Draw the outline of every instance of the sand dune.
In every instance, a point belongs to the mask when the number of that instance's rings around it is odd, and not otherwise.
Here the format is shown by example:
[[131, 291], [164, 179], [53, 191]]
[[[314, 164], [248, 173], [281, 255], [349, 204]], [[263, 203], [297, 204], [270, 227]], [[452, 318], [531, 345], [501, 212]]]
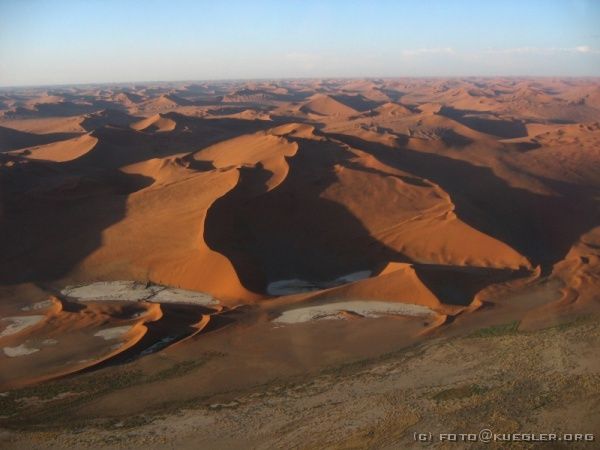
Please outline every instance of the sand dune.
[[[144, 335], [146, 329], [143, 323], [148, 320], [157, 320], [156, 316], [145, 314], [138, 319], [133, 318], [118, 306], [114, 306], [107, 308], [90, 306], [77, 310], [71, 309], [71, 305], [64, 305], [46, 314], [44, 320], [31, 331], [25, 330], [20, 333], [1, 340], [5, 355], [11, 359], [3, 361], [3, 365], [8, 367], [13, 376], [3, 376], [0, 380], [0, 385], [7, 387], [22, 386], [50, 379], [83, 370], [94, 365], [112, 358], [133, 345]], [[111, 320], [115, 322], [129, 322], [129, 324], [117, 327], [107, 328], [102, 325]]]
[[[178, 181], [163, 183], [138, 192], [128, 200], [128, 217], [106, 229], [104, 235], [104, 245], [93, 252], [81, 262], [79, 273], [95, 273], [109, 279], [116, 276], [120, 279], [150, 279], [159, 282], [188, 289], [201, 289], [221, 299], [252, 298], [239, 283], [237, 276], [227, 259], [206, 247], [202, 238], [203, 221], [207, 210], [215, 199], [234, 186], [238, 178], [235, 170], [224, 171], [194, 172], [182, 166], [166, 166], [166, 170], [172, 171], [170, 178]], [[155, 242], [152, 254], [147, 252], [147, 241]], [[171, 220], [172, 216], [180, 217], [176, 225]]]
[[[0, 334], [0, 343], [5, 357], [11, 359], [3, 362], [13, 375], [20, 374], [18, 378], [0, 376], [0, 386], [7, 387], [21, 386], [97, 367], [112, 361], [147, 355], [165, 348], [202, 331], [210, 321], [210, 314], [221, 311], [214, 299], [203, 294], [155, 285], [147, 286], [130, 282], [96, 283], [68, 287], [63, 290], [66, 300], [52, 298], [53, 306], [45, 311], [45, 315], [33, 315], [3, 318], [2, 322], [9, 323]], [[31, 359], [34, 353], [36, 359]]]
[[138, 131], [148, 131], [165, 132], [174, 130], [176, 126], [176, 122], [169, 118], [158, 114], [132, 124], [131, 128]]
[[89, 134], [85, 134], [82, 136], [73, 138], [48, 144], [26, 148], [15, 153], [22, 155], [28, 159], [36, 159], [59, 162], [69, 161], [77, 158], [85, 154], [95, 146], [98, 140]]
[[20, 131], [38, 134], [63, 133], [84, 133], [86, 130], [81, 126], [82, 118], [81, 116], [74, 116], [70, 117], [53, 117], [45, 118], [23, 119], [0, 120], [0, 126]]
[[527, 130], [524, 122], [508, 118], [504, 119], [493, 114], [485, 113], [481, 113], [477, 114], [456, 109], [443, 107], [440, 111], [440, 114], [451, 118], [468, 127], [483, 133], [489, 134], [501, 138], [515, 138], [522, 137], [527, 135]]
[[12, 150], [22, 149], [38, 145], [42, 145], [67, 139], [77, 136], [75, 133], [56, 133], [38, 134], [25, 132], [0, 126], [0, 152], [4, 152]]
[[143, 102], [136, 105], [137, 108], [149, 111], [153, 110], [160, 111], [170, 110], [182, 106], [187, 106], [192, 104], [191, 102], [177, 95], [170, 93], [166, 93], [160, 95], [157, 97], [143, 101]]
[[[483, 234], [464, 223], [454, 213], [455, 207], [447, 194], [438, 186], [429, 184], [418, 179], [412, 179], [366, 157], [363, 168], [345, 168], [337, 173], [338, 181], [323, 192], [322, 197], [344, 205], [368, 229], [370, 234], [383, 244], [414, 261], [433, 262], [454, 265], [468, 265], [506, 267], [517, 268], [528, 263], [525, 258], [503, 243]], [[386, 215], [377, 214], [377, 210], [386, 210]]]
[[315, 94], [306, 101], [300, 109], [304, 112], [309, 113], [326, 116], [346, 116], [358, 114], [358, 111], [340, 102], [329, 96], [322, 94]]
[[395, 103], [387, 102], [375, 108], [373, 112], [380, 116], [408, 116], [412, 114], [412, 113], [406, 106]]
[[561, 301], [561, 307], [568, 309], [568, 305], [573, 304], [587, 304], [597, 309], [597, 303], [600, 284], [600, 278], [597, 271], [597, 266], [600, 262], [600, 228], [596, 227], [585, 234], [573, 246], [569, 251], [564, 260], [554, 266], [554, 273], [564, 281], [567, 287], [563, 293]]
[[223, 97], [222, 101], [225, 103], [256, 103], [267, 102], [275, 100], [279, 98], [285, 99], [285, 95], [274, 93], [264, 90], [245, 89], [241, 89], [234, 92]]
[[136, 117], [132, 116], [124, 112], [110, 108], [108, 109], [104, 109], [84, 116], [81, 125], [86, 130], [91, 131], [106, 126], [126, 127], [138, 120]]
[[[220, 143], [204, 149], [194, 154], [194, 160], [211, 162], [217, 169], [258, 165], [273, 175], [265, 182], [267, 190], [271, 190], [281, 183], [287, 177], [288, 167], [285, 161], [286, 157], [291, 157], [296, 153], [298, 146], [278, 134], [274, 135], [267, 132], [261, 132], [256, 134], [244, 136]], [[280, 129], [275, 131], [280, 134]]]
[[[275, 80], [63, 87], [54, 89], [25, 88], [0, 95], [0, 342], [1, 386], [11, 388], [91, 370], [112, 370], [119, 362], [152, 360], [154, 352], [193, 356], [201, 349], [231, 345], [249, 368], [258, 366], [253, 352], [271, 352], [284, 374], [326, 358], [317, 343], [330, 334], [339, 345], [330, 354], [351, 354], [363, 335], [365, 347], [380, 348], [392, 332], [404, 343], [498, 317], [521, 320], [528, 326], [598, 309], [600, 146], [600, 109], [597, 80], [474, 78], [465, 79]], [[272, 336], [277, 330], [294, 350], [299, 342], [312, 343], [296, 354]], [[361, 319], [369, 320], [319, 321], [323, 318]]]
[[141, 96], [131, 92], [120, 92], [113, 96], [114, 100], [128, 107], [141, 102], [144, 98]]

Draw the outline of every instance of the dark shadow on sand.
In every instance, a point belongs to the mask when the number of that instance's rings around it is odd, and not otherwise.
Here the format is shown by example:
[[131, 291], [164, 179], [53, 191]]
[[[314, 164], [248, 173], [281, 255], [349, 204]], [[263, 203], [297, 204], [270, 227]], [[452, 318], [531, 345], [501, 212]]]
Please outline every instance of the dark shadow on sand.
[[102, 230], [125, 218], [127, 194], [152, 184], [153, 179], [137, 175], [127, 175], [117, 171], [70, 171], [60, 163], [30, 162], [11, 167], [0, 167], [0, 269], [0, 283], [7, 284], [50, 281], [64, 276], [79, 262], [102, 244]]
[[506, 243], [524, 255], [535, 265], [541, 265], [543, 273], [549, 273], [553, 264], [561, 260], [582, 234], [600, 223], [600, 215], [589, 189], [553, 180], [541, 180], [559, 194], [554, 196], [542, 195], [511, 186], [493, 173], [491, 169], [473, 165], [465, 161], [446, 157], [438, 154], [419, 152], [402, 147], [393, 148], [346, 135], [334, 135], [337, 139], [371, 154], [385, 164], [433, 181], [449, 193], [456, 208], [456, 214], [465, 222], [477, 229]]
[[481, 111], [461, 110], [448, 107], [442, 107], [439, 114], [452, 119], [474, 130], [504, 139], [527, 137], [527, 130], [523, 121], [519, 120], [512, 120], [495, 118], [488, 113], [482, 113]]
[[407, 258], [373, 238], [361, 222], [342, 205], [321, 197], [322, 192], [336, 180], [335, 164], [350, 164], [351, 153], [335, 143], [296, 139], [299, 149], [295, 156], [287, 159], [290, 169], [287, 177], [282, 184], [268, 193], [265, 184], [272, 174], [261, 167], [240, 169], [240, 180], [236, 188], [216, 201], [206, 215], [204, 238], [210, 248], [226, 256], [233, 264], [244, 286], [255, 292], [265, 292], [266, 282], [295, 278], [320, 282], [332, 280], [340, 276], [363, 270], [378, 271], [387, 260], [408, 261]]

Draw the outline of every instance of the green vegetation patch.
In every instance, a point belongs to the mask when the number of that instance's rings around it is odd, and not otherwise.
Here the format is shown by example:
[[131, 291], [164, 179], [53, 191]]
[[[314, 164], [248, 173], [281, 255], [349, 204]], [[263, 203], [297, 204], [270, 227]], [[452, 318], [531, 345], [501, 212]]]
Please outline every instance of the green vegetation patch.
[[467, 337], [471, 338], [492, 337], [500, 336], [509, 335], [515, 334], [519, 332], [520, 321], [516, 320], [505, 324], [496, 325], [479, 329], [467, 336]]
[[224, 354], [216, 352], [207, 352], [196, 359], [178, 362], [163, 370], [153, 373], [145, 373], [138, 369], [131, 370], [124, 367], [114, 367], [108, 370], [104, 370], [83, 375], [64, 378], [33, 386], [6, 392], [0, 395], [0, 425], [10, 428], [20, 428], [27, 426], [41, 427], [61, 424], [75, 426], [77, 421], [69, 417], [65, 410], [74, 408], [109, 393], [134, 386], [160, 381], [183, 376], [202, 366], [210, 360]]

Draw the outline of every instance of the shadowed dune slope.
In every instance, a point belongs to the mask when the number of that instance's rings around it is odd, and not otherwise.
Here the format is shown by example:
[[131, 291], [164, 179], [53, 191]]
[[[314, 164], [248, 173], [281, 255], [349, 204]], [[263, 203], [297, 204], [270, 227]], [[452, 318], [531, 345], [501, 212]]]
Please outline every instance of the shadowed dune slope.
[[448, 193], [456, 206], [455, 212], [459, 218], [475, 228], [506, 243], [523, 255], [534, 265], [540, 264], [547, 273], [553, 264], [561, 260], [581, 234], [590, 229], [597, 221], [597, 206], [592, 199], [586, 200], [587, 196], [577, 198], [578, 188], [561, 182], [553, 182], [549, 184], [562, 190], [565, 194], [552, 196], [535, 194], [523, 189], [511, 187], [507, 182], [499, 178], [487, 167], [475, 166], [466, 162], [440, 155], [401, 148], [391, 149], [383, 145], [341, 135], [340, 139], [368, 152], [385, 164], [420, 176], [433, 181]]
[[[245, 285], [255, 291], [264, 291], [266, 283], [286, 279], [331, 280], [349, 273], [366, 270], [376, 272], [389, 261], [418, 261], [432, 263], [516, 268], [529, 266], [528, 261], [508, 246], [471, 228], [456, 218], [453, 212], [454, 206], [446, 194], [436, 186], [407, 177], [370, 159], [365, 162], [349, 149], [331, 141], [297, 138], [298, 151], [288, 162], [290, 169], [288, 176], [276, 189], [267, 191], [268, 171], [261, 167], [243, 168], [237, 187], [216, 202], [208, 212], [205, 233], [206, 241], [211, 248], [224, 254], [232, 261]], [[386, 215], [376, 213], [385, 208]], [[465, 239], [471, 243], [465, 247]]]
[[40, 134], [30, 133], [13, 129], [0, 126], [0, 152], [3, 152], [31, 147], [37, 145], [42, 145], [75, 137], [79, 134], [73, 133], [58, 133]]
[[[240, 284], [230, 262], [224, 256], [209, 249], [204, 243], [203, 232], [206, 212], [216, 199], [228, 192], [236, 185], [238, 178], [237, 170], [197, 172], [171, 160], [155, 160], [122, 169], [132, 175], [144, 177], [151, 176], [156, 180], [152, 185], [129, 196], [126, 202], [127, 217], [103, 231], [103, 244], [83, 260], [78, 268], [80, 274], [93, 273], [104, 279], [131, 279], [152, 280], [162, 284], [208, 292], [221, 299], [251, 300], [255, 297], [245, 290]], [[152, 246], [152, 252], [148, 251], [149, 242]]]
[[592, 299], [598, 265], [595, 255], [596, 230], [600, 224], [600, 178], [598, 80], [471, 78], [461, 79], [278, 80], [60, 87], [55, 89], [25, 88], [3, 93], [0, 104], [0, 281], [4, 284], [49, 283], [56, 288], [73, 281], [110, 280], [142, 280], [207, 292], [229, 304], [258, 303], [294, 289], [325, 302], [335, 295], [419, 304], [448, 316], [467, 309], [482, 289], [520, 277], [547, 277], [564, 284], [565, 297]]
[[325, 370], [328, 379], [354, 367], [364, 373], [363, 358], [399, 357], [403, 368], [415, 350], [398, 352], [431, 336], [435, 348], [443, 336], [469, 335], [465, 348], [496, 334], [515, 342], [539, 328], [545, 333], [575, 317], [600, 311], [600, 115], [597, 79], [473, 78], [463, 79], [311, 79], [69, 86], [2, 90], [0, 101], [0, 392], [0, 421], [21, 432], [24, 426], [52, 427], [57, 418], [73, 417], [107, 429], [112, 446], [114, 431], [166, 405], [203, 401], [210, 413], [227, 414], [242, 390], [259, 388]]

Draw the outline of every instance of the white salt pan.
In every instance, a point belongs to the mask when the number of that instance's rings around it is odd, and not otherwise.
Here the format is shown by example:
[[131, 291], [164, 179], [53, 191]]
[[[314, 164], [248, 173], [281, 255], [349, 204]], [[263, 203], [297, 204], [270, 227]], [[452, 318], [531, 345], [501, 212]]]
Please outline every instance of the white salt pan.
[[393, 302], [371, 301], [345, 301], [331, 303], [320, 305], [308, 306], [285, 311], [273, 321], [279, 323], [300, 323], [315, 320], [341, 318], [341, 313], [346, 312], [350, 312], [358, 314], [364, 317], [373, 318], [379, 317], [383, 315], [399, 315], [421, 317], [427, 317], [436, 313], [428, 307], [419, 305]]
[[61, 291], [63, 295], [74, 298], [80, 301], [147, 301], [161, 303], [195, 304], [205, 306], [210, 306], [218, 304], [218, 301], [211, 296], [205, 293], [173, 288], [157, 285], [148, 285], [134, 281], [106, 281], [74, 286], [68, 286]]
[[43, 319], [45, 317], [42, 315], [34, 315], [30, 316], [20, 316], [8, 317], [0, 319], [0, 323], [9, 322], [9, 324], [0, 334], [0, 338], [6, 336], [15, 334], [29, 327], [34, 325]]
[[9, 357], [16, 357], [28, 355], [38, 351], [40, 349], [28, 347], [25, 343], [15, 347], [4, 347], [3, 350], [4, 354]]
[[122, 326], [120, 327], [115, 327], [107, 329], [101, 330], [95, 333], [94, 336], [104, 338], [102, 339], [109, 340], [116, 339], [120, 338], [130, 330], [132, 326]]
[[280, 280], [269, 283], [267, 287], [267, 293], [271, 295], [288, 295], [325, 289], [330, 288], [365, 279], [371, 276], [371, 271], [366, 270], [345, 275], [329, 281], [317, 282], [298, 279]]

